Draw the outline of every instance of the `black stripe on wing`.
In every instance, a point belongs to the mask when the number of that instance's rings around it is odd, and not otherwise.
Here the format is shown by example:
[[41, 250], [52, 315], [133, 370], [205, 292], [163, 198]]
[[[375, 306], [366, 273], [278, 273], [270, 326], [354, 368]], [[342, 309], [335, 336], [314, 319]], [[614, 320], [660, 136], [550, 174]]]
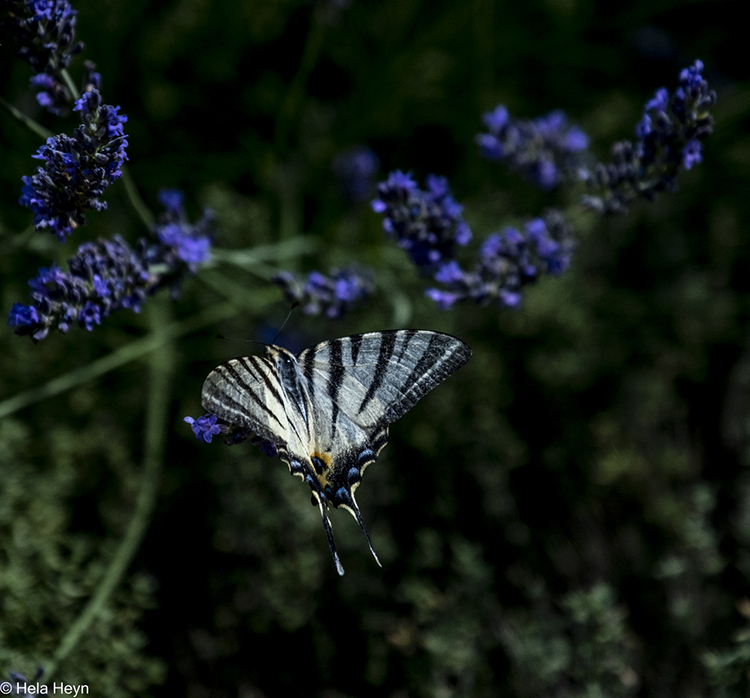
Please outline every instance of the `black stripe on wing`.
[[352, 365], [356, 366], [358, 359], [359, 353], [362, 345], [363, 339], [363, 334], [357, 334], [349, 337]]
[[391, 423], [402, 416], [414, 406], [423, 396], [452, 374], [468, 361], [472, 354], [471, 349], [464, 343], [456, 338], [446, 334], [438, 333], [429, 333], [430, 337], [423, 351], [422, 355], [406, 378], [402, 380], [399, 389], [401, 399], [390, 403], [386, 412], [386, 420]]
[[372, 400], [388, 374], [386, 370], [389, 362], [394, 353], [395, 348], [396, 338], [398, 331], [384, 331], [380, 333], [380, 343], [379, 352], [372, 381], [368, 388], [365, 396], [358, 410], [358, 414], [361, 414]]
[[243, 357], [235, 361], [242, 364], [244, 367], [256, 381], [263, 383], [265, 387], [282, 406], [283, 402], [280, 390], [276, 387], [281, 385], [278, 376], [273, 372], [272, 365], [265, 360], [258, 357]]
[[328, 346], [329, 350], [328, 394], [332, 402], [331, 423], [331, 440], [335, 442], [339, 412], [338, 399], [339, 393], [344, 377], [345, 370], [342, 361], [342, 347], [344, 340], [338, 339], [330, 342]]
[[[254, 425], [255, 421], [251, 407], [262, 414], [267, 416], [269, 422], [274, 421], [281, 429], [286, 427], [277, 415], [258, 395], [255, 388], [247, 382], [243, 373], [238, 370], [234, 361], [219, 366], [210, 373], [204, 384], [203, 406], [223, 418], [227, 418], [229, 413], [221, 414], [230, 407], [238, 416], [244, 417], [250, 425]], [[234, 393], [241, 395], [242, 399], [238, 399], [229, 394], [228, 386], [234, 388]], [[273, 388], [270, 384], [270, 380], [266, 378], [264, 382], [273, 394]], [[239, 423], [233, 416], [229, 421]], [[254, 378], [254, 374], [247, 372]]]

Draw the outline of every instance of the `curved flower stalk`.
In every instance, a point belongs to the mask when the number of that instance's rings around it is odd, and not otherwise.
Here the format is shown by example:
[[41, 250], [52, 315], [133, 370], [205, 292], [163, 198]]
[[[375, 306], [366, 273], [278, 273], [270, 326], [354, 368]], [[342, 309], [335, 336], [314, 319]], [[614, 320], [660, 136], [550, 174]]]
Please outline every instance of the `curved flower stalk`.
[[542, 274], [558, 275], [563, 273], [569, 266], [575, 244], [572, 226], [564, 220], [560, 212], [549, 208], [542, 217], [530, 220], [520, 229], [508, 227], [499, 233], [488, 236], [480, 248], [478, 261], [473, 271], [465, 272], [455, 260], [442, 265], [435, 275], [436, 280], [445, 285], [446, 289], [429, 288], [425, 294], [436, 302], [441, 309], [450, 309], [459, 301], [472, 300], [483, 306], [494, 303], [501, 306], [516, 307], [520, 304], [523, 287], [538, 280]]
[[446, 178], [433, 175], [426, 177], [426, 190], [422, 190], [410, 175], [397, 170], [390, 173], [387, 180], [378, 185], [379, 198], [372, 201], [372, 210], [383, 215], [383, 230], [396, 239], [398, 245], [407, 251], [415, 265], [425, 274], [433, 274], [441, 264], [453, 258], [456, 246], [465, 246], [472, 237], [471, 230], [462, 217], [463, 206], [457, 203], [452, 195]]
[[34, 214], [34, 225], [37, 230], [48, 228], [63, 243], [77, 226], [85, 225], [84, 210], [106, 210], [107, 203], [98, 200], [110, 183], [122, 176], [121, 167], [126, 158], [127, 138], [122, 128], [128, 117], [118, 114], [119, 108], [101, 104], [99, 89], [93, 88], [76, 101], [74, 111], [80, 111], [82, 124], [75, 129], [73, 137], [62, 134], [49, 138], [33, 157], [44, 162], [32, 176], [22, 177], [24, 185], [19, 203], [30, 208]]
[[372, 295], [375, 287], [371, 270], [353, 266], [345, 269], [333, 269], [329, 277], [314, 270], [304, 282], [291, 272], [283, 271], [274, 276], [273, 281], [283, 288], [285, 299], [291, 303], [300, 303], [303, 313], [310, 315], [324, 314], [330, 318], [338, 318]]
[[112, 313], [124, 308], [138, 312], [147, 297], [163, 287], [171, 286], [173, 298], [178, 293], [181, 280], [193, 272], [210, 257], [212, 213], [207, 210], [200, 221], [194, 225], [189, 224], [182, 209], [182, 193], [167, 190], [159, 196], [167, 209], [151, 240], [140, 238], [133, 250], [120, 236], [81, 245], [75, 255], [68, 260], [69, 271], [65, 272], [53, 264], [49, 269], [40, 269], [38, 276], [30, 281], [32, 305], [15, 304], [8, 315], [8, 324], [18, 335], [29, 335], [35, 342], [43, 340], [53, 328], [66, 333], [74, 322], [90, 331]]
[[518, 172], [526, 179], [544, 190], [550, 190], [566, 179], [575, 178], [582, 163], [582, 154], [589, 146], [589, 137], [577, 126], [568, 124], [565, 114], [560, 109], [532, 120], [513, 119], [504, 105], [499, 105], [492, 111], [484, 114], [483, 121], [489, 132], [478, 134], [476, 140], [484, 157], [490, 160], [504, 161], [510, 169]]
[[31, 85], [41, 89], [37, 94], [37, 102], [52, 113], [58, 115], [65, 113], [74, 96], [66, 85], [62, 73], [66, 69], [73, 57], [83, 49], [84, 45], [75, 38], [77, 11], [72, 9], [67, 0], [7, 0], [3, 5], [8, 6], [15, 30], [14, 34], [20, 45], [18, 55], [30, 64], [35, 73], [31, 80]]
[[702, 77], [703, 63], [697, 59], [692, 66], [681, 71], [679, 78], [679, 86], [671, 97], [666, 88], [660, 88], [645, 105], [643, 117], [636, 127], [636, 140], [617, 142], [612, 149], [612, 160], [609, 164], [598, 163], [593, 170], [583, 173], [591, 193], [582, 197], [582, 203], [602, 214], [614, 213], [623, 214], [627, 212], [628, 204], [638, 197], [653, 201], [658, 192], [676, 190], [676, 175], [702, 161], [702, 143], [712, 132], [713, 119], [709, 111], [716, 101], [716, 94]]

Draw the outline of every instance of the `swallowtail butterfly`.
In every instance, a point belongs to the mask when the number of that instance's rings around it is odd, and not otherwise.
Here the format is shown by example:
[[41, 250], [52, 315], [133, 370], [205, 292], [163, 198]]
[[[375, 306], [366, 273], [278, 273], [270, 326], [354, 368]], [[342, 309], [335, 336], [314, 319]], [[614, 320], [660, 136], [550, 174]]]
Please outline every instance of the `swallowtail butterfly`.
[[354, 496], [366, 467], [375, 460], [387, 442], [389, 424], [404, 415], [422, 397], [468, 361], [473, 352], [465, 343], [447, 334], [421, 330], [390, 330], [350, 336], [323, 342], [296, 355], [277, 345], [266, 346], [265, 357], [249, 356], [234, 359], [220, 365], [207, 376], [202, 389], [202, 406], [226, 422], [276, 444], [280, 458], [288, 465], [291, 473], [303, 479], [311, 488], [313, 501], [319, 508], [330, 549], [339, 574], [345, 574], [335, 547], [327, 509], [331, 506], [348, 510], [361, 527], [373, 555], [379, 564]]

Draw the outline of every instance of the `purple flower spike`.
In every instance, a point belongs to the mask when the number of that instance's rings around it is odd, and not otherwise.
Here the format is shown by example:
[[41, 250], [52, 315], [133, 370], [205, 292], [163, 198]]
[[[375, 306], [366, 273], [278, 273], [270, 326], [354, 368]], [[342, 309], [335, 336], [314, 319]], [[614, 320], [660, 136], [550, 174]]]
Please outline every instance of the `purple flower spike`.
[[28, 62], [36, 73], [31, 79], [32, 86], [42, 88], [37, 97], [39, 104], [54, 114], [63, 114], [72, 98], [61, 76], [62, 72], [70, 63], [72, 57], [83, 49], [83, 44], [75, 40], [77, 13], [66, 0], [9, 0], [6, 4], [15, 26], [15, 37], [20, 45], [18, 55]]
[[435, 275], [435, 280], [444, 285], [446, 289], [428, 289], [425, 294], [436, 302], [439, 308], [445, 310], [450, 309], [459, 301], [472, 300], [483, 306], [492, 303], [509, 307], [517, 307], [521, 301], [521, 292], [524, 286], [537, 281], [542, 274], [560, 275], [568, 268], [574, 245], [572, 228], [556, 209], [550, 209], [540, 218], [532, 219], [525, 224], [523, 230], [508, 228], [485, 239], [480, 249], [478, 262], [473, 271], [467, 273], [454, 259], [442, 264]]
[[590, 171], [584, 171], [583, 176], [591, 193], [582, 197], [583, 204], [603, 214], [626, 213], [630, 202], [639, 197], [653, 201], [658, 192], [676, 189], [676, 177], [682, 170], [688, 170], [702, 161], [702, 143], [712, 132], [712, 117], [709, 111], [716, 101], [716, 96], [702, 77], [703, 63], [697, 60], [693, 65], [681, 71], [679, 78], [680, 84], [671, 97], [666, 87], [658, 89], [653, 98], [646, 102], [643, 116], [636, 126], [636, 140], [616, 143], [612, 149], [612, 162], [605, 164], [600, 162]]
[[484, 158], [494, 161], [504, 160], [512, 170], [518, 172], [528, 180], [545, 190], [552, 189], [564, 180], [575, 177], [582, 161], [580, 154], [588, 148], [589, 138], [578, 126], [569, 125], [563, 112], [558, 110], [533, 120], [524, 121], [512, 119], [504, 105], [498, 105], [493, 111], [485, 113], [482, 120], [490, 133], [477, 134], [476, 141]]
[[425, 274], [434, 273], [440, 264], [453, 258], [456, 245], [465, 246], [471, 238], [471, 230], [462, 217], [463, 206], [457, 203], [452, 195], [446, 178], [430, 174], [426, 180], [426, 191], [422, 191], [410, 175], [397, 170], [390, 173], [387, 180], [378, 185], [379, 198], [373, 201], [371, 205], [374, 211], [383, 215], [383, 228], [386, 233], [396, 238], [397, 244], [408, 252], [414, 264]]
[[210, 251], [212, 243], [214, 213], [209, 209], [204, 209], [202, 217], [195, 225], [189, 222], [183, 206], [183, 193], [176, 190], [162, 190], [159, 194], [159, 200], [166, 209], [154, 231], [156, 236], [161, 244], [161, 248], [155, 248], [151, 251], [158, 256], [149, 261], [165, 264], [171, 268], [176, 269], [181, 265], [186, 266], [189, 273], [194, 273], [199, 266], [210, 259]]
[[124, 309], [138, 312], [147, 297], [163, 287], [170, 287], [173, 298], [177, 295], [182, 280], [208, 259], [210, 254], [212, 215], [208, 210], [197, 224], [190, 225], [181, 209], [164, 212], [161, 224], [156, 226], [152, 240], [141, 238], [133, 250], [121, 237], [82, 244], [68, 262], [69, 271], [65, 272], [55, 265], [40, 269], [36, 278], [30, 281], [32, 305], [15, 304], [9, 313], [8, 324], [18, 335], [30, 335], [35, 342], [44, 339], [53, 328], [66, 333], [73, 323], [91, 331], [113, 312]]
[[351, 267], [347, 269], [332, 270], [331, 275], [327, 276], [315, 271], [311, 272], [304, 283], [291, 272], [283, 271], [276, 275], [273, 280], [282, 287], [286, 301], [300, 303], [303, 313], [310, 315], [324, 314], [330, 318], [338, 318], [372, 295], [374, 288], [372, 271], [356, 267]]
[[98, 199], [110, 184], [121, 176], [121, 167], [126, 158], [127, 141], [122, 126], [128, 118], [118, 114], [119, 108], [103, 105], [98, 90], [93, 89], [76, 102], [74, 109], [81, 112], [81, 125], [77, 127], [72, 138], [64, 134], [49, 138], [33, 157], [44, 162], [32, 176], [22, 177], [24, 185], [19, 203], [30, 208], [34, 214], [34, 225], [37, 230], [48, 228], [63, 243], [77, 226], [85, 225], [84, 210], [106, 210], [106, 203]]

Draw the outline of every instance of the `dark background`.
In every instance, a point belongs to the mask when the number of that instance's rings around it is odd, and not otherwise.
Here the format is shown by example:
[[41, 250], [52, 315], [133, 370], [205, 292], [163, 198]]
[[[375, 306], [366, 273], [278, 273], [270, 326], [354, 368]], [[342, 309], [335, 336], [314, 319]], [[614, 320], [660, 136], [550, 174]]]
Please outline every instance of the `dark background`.
[[[245, 270], [229, 254], [185, 285], [179, 301], [150, 300], [163, 316], [188, 320], [230, 298], [237, 311], [170, 344], [169, 415], [159, 494], [148, 531], [121, 585], [53, 679], [90, 684], [91, 694], [258, 698], [262, 696], [745, 696], [750, 668], [750, 297], [747, 175], [750, 162], [747, 30], [737, 2], [494, 2], [482, 0], [354, 2], [344, 10], [295, 0], [234, 3], [211, 0], [88, 2], [76, 3], [85, 51], [70, 67], [78, 82], [84, 57], [98, 62], [105, 100], [128, 114], [129, 167], [142, 197], [156, 213], [159, 188], [180, 187], [193, 219], [206, 204], [218, 213], [218, 247], [226, 251], [284, 242], [299, 253], [299, 237], [315, 242], [314, 251], [282, 259], [274, 247], [265, 266]], [[198, 416], [201, 381], [218, 362], [253, 349], [215, 340], [215, 333], [272, 341], [289, 308], [267, 279], [273, 269], [322, 270], [353, 261], [373, 266], [379, 293], [368, 305], [336, 321], [294, 313], [277, 341], [295, 350], [348, 333], [409, 326], [452, 332], [473, 346], [471, 362], [391, 428], [391, 442], [367, 473], [358, 499], [384, 568], [377, 568], [351, 516], [331, 515], [346, 576], [338, 578], [305, 486], [251, 446], [198, 445], [181, 417]], [[100, 580], [133, 513], [139, 487], [153, 373], [145, 360], [75, 381], [72, 389], [26, 407], [0, 421], [0, 672], [33, 670], [51, 655]], [[442, 314], [422, 295], [427, 284], [380, 231], [381, 217], [344, 197], [330, 166], [334, 155], [358, 143], [371, 147], [381, 160], [380, 180], [392, 169], [447, 175], [478, 242], [488, 234], [558, 204], [575, 221], [579, 243], [570, 271], [529, 289], [520, 310], [464, 306]], [[631, 137], [645, 101], [698, 57], [719, 100], [703, 163], [679, 179], [680, 192], [633, 206], [627, 217], [602, 219], [573, 206], [575, 192], [542, 193], [478, 154], [473, 141], [484, 112], [503, 102], [516, 117], [530, 118], [560, 107], [591, 136], [594, 156], [605, 160], [612, 141]], [[145, 233], [119, 182], [104, 195], [110, 204], [62, 247], [45, 233], [24, 234], [32, 215], [16, 203], [40, 139], [6, 114], [0, 120], [2, 306], [26, 301], [27, 283], [39, 267], [64, 262], [83, 241], [117, 233], [132, 241]], [[149, 334], [156, 310], [122, 312], [91, 333], [76, 328], [38, 343], [4, 332], [0, 362], [0, 401], [80, 368]], [[3, 97], [55, 132], [72, 132], [75, 120], [41, 114], [27, 85], [30, 70], [3, 41], [0, 75]]]

